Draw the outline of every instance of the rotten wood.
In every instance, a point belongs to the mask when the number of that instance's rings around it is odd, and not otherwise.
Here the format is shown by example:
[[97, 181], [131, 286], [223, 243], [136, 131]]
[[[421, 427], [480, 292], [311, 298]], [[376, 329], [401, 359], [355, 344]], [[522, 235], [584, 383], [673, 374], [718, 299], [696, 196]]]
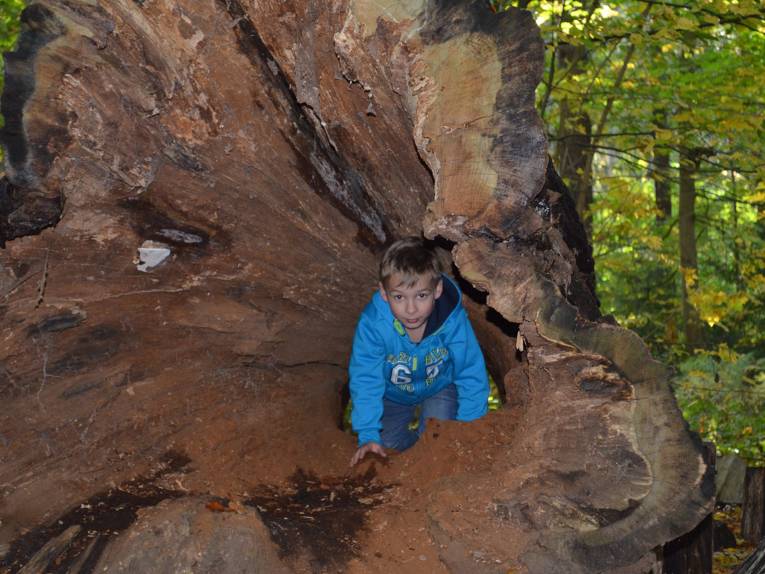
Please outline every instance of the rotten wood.
[[73, 525], [43, 546], [18, 572], [18, 574], [43, 574], [52, 570], [54, 566], [56, 558], [62, 553], [79, 533], [81, 529], [81, 525]]

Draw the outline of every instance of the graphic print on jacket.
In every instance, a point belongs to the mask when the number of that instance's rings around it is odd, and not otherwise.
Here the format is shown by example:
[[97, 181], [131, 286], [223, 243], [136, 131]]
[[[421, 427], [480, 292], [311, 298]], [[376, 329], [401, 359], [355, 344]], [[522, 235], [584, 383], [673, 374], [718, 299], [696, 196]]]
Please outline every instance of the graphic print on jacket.
[[413, 393], [418, 389], [429, 389], [441, 374], [452, 372], [445, 363], [449, 355], [447, 347], [436, 347], [423, 356], [425, 360], [421, 361], [419, 355], [410, 355], [402, 351], [397, 355], [389, 354], [386, 359], [386, 370], [389, 369], [388, 380], [399, 389], [404, 392]]

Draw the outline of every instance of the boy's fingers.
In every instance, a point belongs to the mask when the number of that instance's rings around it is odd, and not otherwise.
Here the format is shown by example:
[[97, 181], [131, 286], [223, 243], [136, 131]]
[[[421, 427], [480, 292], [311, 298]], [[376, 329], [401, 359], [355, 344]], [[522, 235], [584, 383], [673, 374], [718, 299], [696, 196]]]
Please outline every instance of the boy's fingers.
[[382, 456], [386, 456], [385, 453], [385, 449], [380, 444], [376, 443], [369, 443], [368, 452], [372, 452], [376, 454], [378, 454]]
[[384, 458], [388, 458], [384, 448], [380, 445], [375, 443], [369, 443], [363, 446], [358, 449], [351, 459], [350, 466], [353, 466], [357, 464], [370, 452], [378, 455]]
[[350, 466], [354, 466], [359, 462], [361, 461], [363, 457], [366, 453], [366, 450], [362, 448], [359, 448], [353, 456], [351, 460], [351, 462]]

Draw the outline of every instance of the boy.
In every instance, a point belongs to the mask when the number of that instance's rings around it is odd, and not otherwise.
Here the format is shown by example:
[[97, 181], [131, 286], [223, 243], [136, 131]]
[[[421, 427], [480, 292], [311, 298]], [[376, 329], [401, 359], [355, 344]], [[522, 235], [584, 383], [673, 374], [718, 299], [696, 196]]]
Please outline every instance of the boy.
[[[397, 241], [387, 249], [380, 264], [379, 289], [362, 313], [356, 330], [349, 370], [352, 405], [351, 424], [358, 434], [359, 446], [351, 461], [352, 467], [371, 452], [386, 457], [385, 448], [404, 450], [412, 446], [423, 431], [425, 418], [467, 421], [476, 419], [486, 414], [489, 386], [483, 357], [461, 301], [461, 294], [456, 284], [441, 272], [435, 253], [427, 248], [421, 238], [411, 237]], [[418, 404], [420, 408], [418, 428], [414, 431], [408, 429]]]

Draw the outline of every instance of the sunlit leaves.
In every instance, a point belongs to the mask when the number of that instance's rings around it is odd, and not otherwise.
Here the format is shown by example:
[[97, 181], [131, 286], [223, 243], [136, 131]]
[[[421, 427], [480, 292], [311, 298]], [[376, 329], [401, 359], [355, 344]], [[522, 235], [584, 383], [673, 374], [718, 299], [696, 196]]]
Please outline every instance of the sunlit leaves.
[[739, 354], [722, 345], [717, 351], [701, 353], [685, 361], [680, 367], [678, 374], [673, 381], [673, 386], [684, 415], [694, 429], [701, 433], [705, 439], [713, 441], [723, 454], [733, 452], [743, 457], [751, 465], [765, 465], [765, 360], [756, 358], [753, 354]]
[[24, 2], [20, 0], [0, 0], [0, 48], [5, 51], [12, 47], [15, 41], [15, 37], [18, 32], [19, 22], [19, 15], [24, 6]]
[[727, 331], [734, 326], [733, 322], [744, 318], [741, 316], [746, 304], [751, 300], [747, 292], [736, 292], [730, 293], [715, 288], [707, 289], [702, 288], [693, 290], [689, 297], [691, 303], [698, 311], [701, 319], [711, 327], [719, 325]]
[[[0, 52], [9, 52], [14, 46], [19, 30], [19, 16], [24, 7], [24, 3], [20, 0], [0, 0]], [[0, 63], [0, 71], [2, 71], [2, 63]], [[2, 85], [0, 79], [0, 86]]]
[[[24, 3], [20, 0], [0, 0], [0, 53], [4, 53], [12, 50], [15, 44], [19, 31], [20, 24], [19, 20], [20, 14], [24, 7]], [[0, 92], [2, 92], [4, 81], [4, 61], [0, 58]], [[0, 128], [4, 124], [3, 118], [0, 114]], [[0, 148], [0, 163], [2, 160], [2, 151]]]

